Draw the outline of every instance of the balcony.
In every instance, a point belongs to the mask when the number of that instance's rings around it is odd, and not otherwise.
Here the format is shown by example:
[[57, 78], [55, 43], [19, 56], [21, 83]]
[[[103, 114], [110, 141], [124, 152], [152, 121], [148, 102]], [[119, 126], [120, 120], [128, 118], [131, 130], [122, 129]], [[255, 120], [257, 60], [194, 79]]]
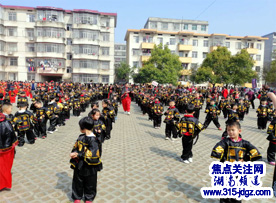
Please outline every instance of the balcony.
[[185, 70], [181, 70], [180, 73], [182, 75], [191, 75], [192, 74], [191, 70], [183, 69]]
[[181, 51], [191, 51], [193, 47], [192, 45], [187, 45], [179, 44], [178, 46], [178, 50]]
[[47, 75], [58, 76], [62, 76], [65, 72], [65, 68], [54, 68], [48, 67], [44, 69], [42, 68], [37, 68], [37, 73], [41, 75]]
[[155, 44], [153, 43], [148, 43], [144, 42], [141, 44], [141, 48], [144, 49], [153, 49]]
[[38, 27], [42, 27], [42, 26], [47, 27], [51, 27], [64, 28], [65, 30], [65, 24], [64, 22], [52, 21], [36, 21], [36, 26]]
[[183, 63], [192, 63], [192, 58], [190, 57], [179, 57], [180, 62]]
[[260, 50], [253, 48], [248, 48], [246, 49], [249, 54], [258, 54], [258, 51]]
[[215, 46], [211, 46], [210, 48], [210, 52], [211, 52], [217, 49], [219, 47]]
[[151, 56], [146, 55], [142, 55], [144, 56], [141, 56], [141, 61], [148, 61]]

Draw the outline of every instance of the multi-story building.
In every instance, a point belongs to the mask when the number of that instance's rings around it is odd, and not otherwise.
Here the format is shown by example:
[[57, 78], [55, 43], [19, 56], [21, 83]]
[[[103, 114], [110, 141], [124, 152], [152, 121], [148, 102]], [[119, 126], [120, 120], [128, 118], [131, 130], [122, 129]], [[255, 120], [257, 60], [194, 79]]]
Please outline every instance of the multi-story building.
[[[253, 69], [259, 73], [258, 85], [262, 85], [262, 75], [264, 55], [264, 43], [266, 38], [255, 36], [247, 36], [243, 37], [239, 36], [232, 36], [225, 34], [218, 34], [198, 33], [202, 29], [196, 31], [186, 30], [178, 31], [166, 30], [152, 29], [150, 20], [149, 19], [145, 26], [151, 29], [144, 28], [139, 30], [133, 29], [128, 29], [124, 40], [127, 42], [127, 63], [131, 66], [143, 67], [143, 61], [148, 60], [151, 55], [151, 51], [155, 45], [162, 43], [163, 45], [167, 45], [171, 52], [178, 55], [183, 67], [181, 81], [188, 81], [191, 73], [191, 69], [199, 67], [208, 54], [219, 46], [226, 46], [233, 55], [241, 51], [241, 49], [247, 49], [248, 53], [252, 56], [255, 61]], [[205, 23], [207, 32], [208, 29], [208, 23]], [[157, 22], [157, 28], [159, 26], [160, 22]], [[187, 28], [193, 27], [193, 23]], [[171, 27], [169, 22], [168, 28]], [[172, 26], [175, 22], [171, 22]], [[204, 25], [203, 23], [199, 24]], [[163, 21], [161, 23], [162, 26]]]
[[115, 43], [114, 50], [114, 60], [115, 70], [118, 66], [119, 68], [120, 63], [122, 62], [126, 62], [126, 44], [120, 43]]
[[276, 32], [272, 32], [272, 33], [262, 36], [269, 39], [265, 41], [265, 45], [264, 58], [264, 65], [265, 67], [269, 67], [270, 64], [272, 60], [276, 60]]
[[114, 58], [112, 54], [114, 51], [114, 28], [116, 27], [117, 13], [105, 13], [92, 10], [81, 9], [67, 10], [51, 7], [35, 7], [8, 6], [0, 5], [0, 79], [11, 80], [22, 80], [22, 81], [34, 79], [37, 81], [54, 80], [72, 80], [78, 82], [88, 82], [92, 80], [95, 82], [112, 83], [114, 79]]

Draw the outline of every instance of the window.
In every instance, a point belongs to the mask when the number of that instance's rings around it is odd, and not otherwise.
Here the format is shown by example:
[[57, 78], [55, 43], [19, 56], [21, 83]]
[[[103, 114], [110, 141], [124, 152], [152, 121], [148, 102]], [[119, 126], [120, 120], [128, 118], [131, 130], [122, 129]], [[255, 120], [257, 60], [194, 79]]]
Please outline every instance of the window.
[[91, 41], [95, 41], [99, 39], [99, 33], [100, 35], [99, 31], [94, 30], [78, 29], [74, 29], [73, 34], [74, 38], [84, 39], [88, 39], [89, 41], [93, 40]]
[[72, 24], [67, 24], [67, 31], [71, 31], [72, 29]]
[[262, 48], [262, 44], [261, 43], [257, 43], [257, 49], [261, 50]]
[[0, 51], [5, 51], [5, 44], [7, 44], [3, 41], [0, 41]]
[[256, 55], [256, 61], [261, 61], [261, 55]]
[[139, 54], [139, 49], [133, 49], [133, 54], [134, 56], [138, 56]]
[[236, 42], [236, 49], [241, 49], [242, 45], [242, 43], [240, 42]]
[[4, 66], [5, 64], [5, 57], [0, 57], [0, 66]]
[[67, 53], [67, 60], [72, 60], [72, 53]]
[[205, 47], [209, 47], [209, 41], [208, 40], [204, 40], [203, 43], [204, 48]]
[[60, 53], [64, 53], [65, 47], [65, 45], [63, 44], [46, 43], [38, 43], [37, 46], [37, 52], [49, 52]]
[[192, 53], [192, 58], [197, 58], [198, 52], [194, 51]]
[[191, 68], [193, 69], [197, 69], [198, 68], [198, 64], [196, 63], [191, 63]]
[[150, 28], [155, 29], [157, 28], [157, 22], [150, 22]]
[[193, 46], [198, 46], [198, 40], [193, 40]]
[[171, 50], [171, 54], [175, 54], [177, 52], [175, 50]]
[[255, 70], [257, 71], [255, 72], [260, 72], [260, 66], [256, 66]]
[[163, 44], [163, 38], [162, 37], [158, 37], [157, 40], [157, 44]]
[[7, 35], [8, 33], [8, 36], [17, 36], [17, 29], [13, 27], [10, 27], [6, 30], [8, 31]]
[[98, 55], [99, 53], [99, 47], [94, 45], [74, 45], [73, 48], [75, 54], [83, 54], [94, 55]]
[[17, 66], [18, 64], [18, 58], [10, 58], [10, 66]]
[[187, 70], [188, 69], [188, 65], [190, 64], [186, 63], [182, 63], [182, 65], [183, 69]]
[[184, 57], [184, 52], [179, 52], [179, 57]]
[[109, 56], [109, 47], [102, 47], [102, 55]]
[[109, 76], [102, 76], [102, 83], [109, 83]]
[[147, 35], [148, 36], [144, 36], [143, 38], [143, 42], [150, 43], [154, 42], [153, 41], [153, 37], [151, 37]]
[[188, 30], [188, 24], [184, 24], [183, 28], [184, 30]]
[[162, 25], [162, 30], [167, 30], [168, 28], [168, 23], [164, 23], [164, 22], [160, 25]]
[[27, 22], [35, 22], [35, 14], [27, 14]]
[[35, 73], [27, 73], [27, 79], [28, 81], [35, 80]]
[[133, 61], [133, 67], [138, 67], [139, 65], [139, 61]]
[[67, 38], [67, 45], [72, 45], [72, 39], [71, 38]]
[[26, 46], [26, 52], [35, 52], [35, 44], [33, 43], [27, 43]]
[[110, 33], [102, 33], [102, 37], [103, 41], [110, 41]]
[[201, 31], [206, 31], [207, 26], [205, 25], [201, 25]]
[[225, 45], [227, 48], [230, 48], [230, 42], [226, 42]]
[[203, 58], [205, 59], [206, 58], [208, 53], [207, 52], [203, 52]]
[[0, 35], [4, 35], [5, 33], [5, 27], [2, 25], [0, 25]]
[[42, 37], [57, 38], [61, 38], [65, 37], [65, 30], [61, 28], [51, 28], [39, 27], [36, 29], [37, 37]]
[[110, 27], [110, 19], [108, 18], [102, 18], [101, 21], [101, 26], [104, 27]]
[[10, 12], [8, 13], [9, 21], [17, 21], [17, 13], [15, 12]]
[[34, 36], [34, 29], [26, 29], [26, 34], [28, 38], [33, 38]]
[[170, 38], [170, 45], [175, 45], [176, 41], [176, 39], [174, 38]]
[[8, 50], [6, 51], [12, 52], [16, 52], [17, 50], [17, 43], [7, 43], [7, 46]]
[[72, 68], [71, 67], [67, 67], [66, 70], [67, 73], [72, 73]]
[[197, 30], [197, 25], [193, 24], [192, 26], [192, 30]]
[[97, 25], [98, 21], [98, 19], [97, 15], [92, 14], [88, 13], [73, 13], [73, 15], [74, 23], [79, 24], [88, 24]]
[[94, 60], [73, 60], [73, 68], [88, 68], [97, 69], [98, 67], [98, 62]]
[[139, 36], [133, 36], [134, 40], [135, 43], [139, 43]]
[[109, 70], [110, 68], [110, 62], [108, 61], [102, 61], [102, 69], [105, 70]]
[[179, 30], [180, 26], [180, 24], [178, 23], [173, 23], [173, 26], [174, 30]]
[[98, 82], [98, 75], [88, 74], [80, 74], [82, 75], [77, 74], [73, 74], [73, 82], [78, 82], [87, 83], [92, 81], [96, 83]]
[[59, 22], [63, 22], [63, 11], [49, 10], [37, 10], [37, 20], [40, 21]]

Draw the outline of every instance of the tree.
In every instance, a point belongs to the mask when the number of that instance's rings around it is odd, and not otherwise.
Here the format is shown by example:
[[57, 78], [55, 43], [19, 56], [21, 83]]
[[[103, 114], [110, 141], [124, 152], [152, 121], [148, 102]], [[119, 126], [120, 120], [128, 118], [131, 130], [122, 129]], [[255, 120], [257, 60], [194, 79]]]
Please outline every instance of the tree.
[[122, 80], [129, 81], [129, 77], [131, 72], [131, 69], [129, 65], [125, 62], [121, 62], [119, 67], [115, 69], [115, 72], [116, 80]]
[[276, 60], [273, 60], [270, 65], [270, 68], [265, 70], [264, 78], [266, 82], [271, 83], [275, 83], [276, 81]]
[[199, 83], [204, 82], [209, 82], [214, 85], [216, 83], [223, 83], [227, 85], [229, 84], [240, 85], [250, 81], [254, 78], [257, 78], [257, 73], [251, 69], [253, 68], [254, 62], [253, 60], [245, 49], [241, 50], [241, 52], [236, 54], [237, 55], [232, 56], [230, 51], [225, 47], [218, 47], [217, 49], [208, 54], [206, 58], [203, 62], [201, 66], [197, 71], [193, 71], [191, 77], [192, 81]]
[[252, 68], [254, 65], [254, 61], [252, 58], [245, 49], [242, 49], [241, 52], [231, 57], [231, 60], [229, 68], [227, 70], [228, 75], [232, 77], [230, 77], [231, 84], [235, 85], [234, 86], [243, 84], [250, 81], [255, 78], [258, 78], [258, 76], [256, 72], [252, 70]]
[[140, 68], [138, 74], [137, 73], [134, 77], [134, 82], [147, 83], [151, 82], [154, 80], [161, 84], [167, 83], [171, 83], [175, 85], [177, 84], [178, 79], [180, 75], [179, 71], [183, 69], [183, 68], [180, 61], [178, 56], [174, 54], [171, 54], [171, 52], [168, 46], [164, 46], [164, 49], [162, 44], [157, 45], [159, 46], [155, 46], [151, 53], [151, 56], [148, 61], [142, 62], [144, 63], [142, 68]]

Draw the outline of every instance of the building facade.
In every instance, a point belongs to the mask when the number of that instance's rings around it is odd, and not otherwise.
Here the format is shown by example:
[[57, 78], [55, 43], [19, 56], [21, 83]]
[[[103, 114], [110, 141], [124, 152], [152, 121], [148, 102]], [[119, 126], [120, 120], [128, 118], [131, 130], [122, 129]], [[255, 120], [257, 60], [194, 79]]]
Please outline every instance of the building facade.
[[[200, 25], [200, 21], [198, 21], [197, 28], [197, 32], [194, 30], [184, 30], [180, 31], [174, 30], [166, 30], [152, 29], [150, 17], [145, 26], [146, 28], [138, 30], [136, 29], [128, 29], [125, 38], [127, 45], [127, 63], [131, 66], [143, 67], [143, 61], [148, 60], [151, 55], [151, 50], [157, 45], [161, 43], [168, 46], [172, 53], [178, 55], [183, 67], [181, 81], [189, 81], [189, 77], [192, 68], [198, 68], [209, 53], [214, 50], [219, 46], [225, 46], [233, 55], [241, 51], [241, 49], [247, 49], [248, 52], [255, 61], [253, 69], [254, 70], [259, 73], [258, 87], [262, 85], [262, 73], [263, 69], [265, 38], [256, 36], [232, 36], [225, 34], [208, 34], [208, 24], [204, 20]], [[201, 24], [206, 26], [206, 32], [201, 31]], [[168, 23], [168, 28], [173, 27], [175, 22]], [[163, 21], [157, 23], [157, 28], [162, 25]], [[193, 26], [192, 21], [188, 28], [192, 28]], [[182, 19], [181, 22], [185, 22]]]
[[149, 17], [144, 27], [146, 29], [155, 29], [161, 31], [171, 31], [175, 32], [180, 31], [190, 32], [203, 33], [208, 33], [209, 24], [208, 21], [187, 20], [186, 20], [163, 18]]
[[272, 33], [262, 36], [269, 39], [265, 41], [265, 45], [264, 58], [264, 65], [265, 67], [269, 67], [269, 66], [271, 62], [271, 61], [276, 60], [276, 32], [272, 32]]
[[35, 7], [8, 6], [0, 5], [0, 80], [20, 80], [22, 81], [34, 79], [38, 81], [52, 80], [56, 81], [61, 80], [69, 80], [77, 82], [87, 82], [91, 81], [105, 83], [113, 83], [114, 77], [114, 58], [111, 53], [114, 53], [114, 28], [116, 27], [117, 13], [105, 13], [92, 10], [81, 9], [67, 10], [51, 7]]
[[114, 62], [115, 70], [121, 63], [122, 62], [126, 62], [126, 44], [120, 43], [115, 43], [114, 48]]

